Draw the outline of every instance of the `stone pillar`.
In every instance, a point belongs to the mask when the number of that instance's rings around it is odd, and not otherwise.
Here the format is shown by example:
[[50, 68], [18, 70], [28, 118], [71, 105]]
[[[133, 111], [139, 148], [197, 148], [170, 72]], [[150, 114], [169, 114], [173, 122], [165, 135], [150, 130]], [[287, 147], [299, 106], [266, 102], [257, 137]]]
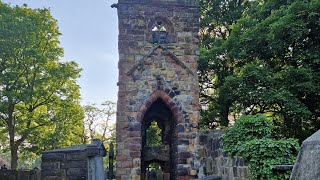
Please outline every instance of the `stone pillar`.
[[87, 151], [88, 163], [88, 180], [105, 180], [105, 175], [103, 163], [103, 156], [106, 156], [106, 151], [103, 144], [100, 140], [94, 139], [90, 145], [88, 145], [86, 151]]

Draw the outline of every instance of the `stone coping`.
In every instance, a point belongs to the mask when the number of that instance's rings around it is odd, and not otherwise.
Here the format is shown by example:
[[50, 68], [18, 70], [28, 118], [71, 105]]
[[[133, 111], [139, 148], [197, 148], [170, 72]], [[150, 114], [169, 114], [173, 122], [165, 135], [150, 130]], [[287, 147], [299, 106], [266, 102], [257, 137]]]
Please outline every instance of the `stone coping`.
[[42, 154], [57, 153], [68, 153], [82, 151], [86, 151], [88, 156], [100, 155], [105, 156], [106, 156], [107, 152], [101, 140], [97, 139], [93, 139], [91, 143], [92, 144], [85, 144], [73, 146], [67, 148], [55, 149], [42, 152]]
[[294, 166], [295, 165], [274, 165], [272, 169], [273, 170], [281, 171], [285, 171], [292, 170]]

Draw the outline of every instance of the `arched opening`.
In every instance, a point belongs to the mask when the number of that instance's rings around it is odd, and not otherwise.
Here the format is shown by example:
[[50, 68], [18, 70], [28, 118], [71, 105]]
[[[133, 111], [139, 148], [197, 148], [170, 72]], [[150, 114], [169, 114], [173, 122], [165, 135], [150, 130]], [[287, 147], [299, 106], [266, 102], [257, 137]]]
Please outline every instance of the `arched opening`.
[[[171, 179], [175, 179], [176, 162], [175, 161], [176, 144], [175, 141], [176, 137], [175, 133], [176, 121], [171, 110], [164, 102], [160, 97], [152, 103], [145, 113], [143, 118], [142, 125], [142, 144], [141, 167], [141, 179], [146, 180], [149, 176], [152, 169], [155, 173], [155, 169], [151, 167], [162, 167], [157, 169], [157, 173], [158, 177], [163, 177], [164, 180]], [[162, 176], [158, 175], [161, 174]]]
[[151, 162], [147, 165], [146, 170], [146, 179], [149, 180], [162, 180], [163, 178], [163, 173], [161, 164], [156, 162]]
[[176, 37], [173, 24], [171, 22], [167, 17], [159, 16], [152, 18], [148, 24], [148, 28], [149, 32], [147, 33], [147, 37], [149, 37], [150, 41], [154, 44], [163, 44], [172, 43], [176, 42]]

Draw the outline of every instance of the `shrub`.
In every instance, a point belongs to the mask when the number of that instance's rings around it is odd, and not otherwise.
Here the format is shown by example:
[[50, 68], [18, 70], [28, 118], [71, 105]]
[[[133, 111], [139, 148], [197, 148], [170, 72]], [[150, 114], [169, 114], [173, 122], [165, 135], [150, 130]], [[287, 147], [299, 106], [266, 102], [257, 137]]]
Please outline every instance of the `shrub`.
[[239, 149], [244, 143], [257, 138], [259, 139], [264, 138], [271, 138], [272, 128], [272, 122], [268, 120], [265, 116], [258, 114], [260, 115], [250, 115], [242, 116], [237, 120], [235, 122], [234, 126], [228, 129], [225, 134], [223, 138], [224, 146], [224, 150], [229, 153], [233, 155], [239, 154], [238, 153]]
[[263, 139], [254, 139], [245, 143], [241, 147], [239, 151], [239, 155], [241, 155], [250, 165], [250, 171], [252, 179], [256, 179], [279, 180], [289, 179], [291, 171], [281, 172], [276, 172], [271, 170], [274, 165], [289, 164], [293, 164], [295, 161], [299, 146], [298, 141], [293, 139], [277, 140], [272, 139], [268, 138]]
[[236, 155], [241, 156], [249, 163], [250, 167], [251, 177], [258, 180], [262, 179], [275, 180], [279, 180], [288, 179], [290, 175], [290, 172], [276, 172], [271, 170], [274, 165], [287, 164], [293, 164], [296, 158], [299, 146], [298, 141], [293, 139], [288, 139], [278, 140], [272, 139], [271, 133], [273, 127], [272, 122], [268, 120], [265, 116], [261, 115], [248, 115], [246, 116], [242, 116], [235, 122], [234, 126], [228, 129], [225, 134], [223, 138], [224, 146], [225, 151], [232, 155]]

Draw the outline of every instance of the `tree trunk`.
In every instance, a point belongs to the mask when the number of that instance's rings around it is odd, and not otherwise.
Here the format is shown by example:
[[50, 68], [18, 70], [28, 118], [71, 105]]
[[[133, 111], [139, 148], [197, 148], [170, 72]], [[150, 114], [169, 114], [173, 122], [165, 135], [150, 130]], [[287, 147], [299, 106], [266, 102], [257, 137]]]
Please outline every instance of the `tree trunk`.
[[220, 122], [221, 126], [226, 127], [229, 125], [229, 120], [228, 118], [230, 110], [230, 106], [229, 103], [221, 102], [221, 100], [219, 104], [220, 106]]
[[8, 113], [7, 126], [9, 134], [10, 151], [11, 153], [11, 169], [17, 169], [18, 153], [18, 147], [16, 143], [15, 142], [15, 124], [13, 114], [14, 110], [14, 106], [12, 105], [10, 105], [8, 109]]
[[12, 148], [12, 147], [10, 148], [11, 152], [11, 169], [15, 169], [13, 170], [17, 169], [18, 163], [18, 149], [16, 147]]

